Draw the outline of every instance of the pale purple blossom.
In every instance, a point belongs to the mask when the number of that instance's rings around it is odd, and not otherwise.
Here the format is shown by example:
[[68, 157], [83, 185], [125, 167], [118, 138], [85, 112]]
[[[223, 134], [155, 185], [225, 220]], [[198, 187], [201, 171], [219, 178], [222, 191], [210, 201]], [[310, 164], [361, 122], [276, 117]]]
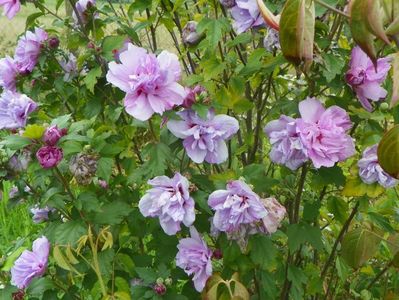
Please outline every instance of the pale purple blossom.
[[4, 58], [0, 59], [0, 86], [4, 88], [2, 89], [9, 90], [15, 92], [16, 90], [16, 78], [18, 74], [18, 71], [17, 66], [13, 58], [7, 56]]
[[31, 152], [27, 150], [22, 150], [21, 153], [13, 155], [8, 162], [8, 167], [15, 172], [21, 172], [26, 170], [31, 160]]
[[46, 271], [48, 262], [48, 258], [50, 249], [50, 243], [46, 237], [42, 236], [42, 237], [37, 239], [33, 242], [32, 251], [27, 250], [23, 251], [21, 255], [14, 263], [14, 265], [11, 270], [11, 284], [21, 289], [28, 287], [31, 282], [35, 277], [39, 277], [43, 276]]
[[255, 224], [261, 221], [268, 213], [263, 204], [259, 196], [255, 193], [252, 190], [246, 183], [240, 180], [228, 182], [225, 190], [218, 190], [213, 192], [208, 199], [208, 204], [215, 212], [215, 214], [212, 221], [215, 228], [220, 231], [230, 233], [240, 230], [241, 225], [250, 224]]
[[95, 6], [96, 2], [95, 0], [78, 0], [75, 5], [75, 8], [79, 16], [79, 17], [77, 16], [74, 9], [72, 16], [74, 20], [75, 24], [79, 24], [79, 18], [82, 22], [84, 24], [88, 23], [89, 19], [89, 17], [87, 11], [90, 7]]
[[176, 265], [181, 268], [189, 275], [194, 274], [193, 279], [194, 284], [195, 288], [200, 293], [204, 288], [208, 279], [212, 274], [212, 251], [208, 247], [205, 241], [201, 237], [196, 229], [192, 225], [190, 228], [190, 233], [191, 237], [187, 238], [181, 239], [177, 247], [178, 251], [176, 258]]
[[298, 132], [297, 131], [296, 119], [283, 115], [277, 120], [273, 120], [266, 125], [264, 130], [267, 136], [269, 137], [272, 147], [269, 155], [272, 162], [285, 165], [292, 170], [295, 170], [308, 160], [307, 151], [302, 142]]
[[0, 99], [0, 129], [15, 129], [20, 128], [25, 126], [29, 115], [31, 113], [37, 108], [37, 104], [32, 100], [25, 95], [7, 90], [1, 94]]
[[263, 41], [263, 45], [266, 50], [270, 52], [272, 52], [281, 48], [279, 40], [279, 32], [276, 30], [272, 28], [268, 28], [267, 31], [267, 33]]
[[45, 42], [48, 38], [48, 34], [40, 28], [35, 28], [35, 32], [27, 31], [19, 40], [17, 46], [15, 50], [15, 57], [14, 55], [15, 62], [20, 73], [24, 73], [31, 72], [36, 65], [42, 48]]
[[7, 18], [11, 20], [16, 14], [20, 11], [21, 5], [19, 0], [0, 0], [0, 6], [4, 7], [3, 8], [3, 15], [7, 16]]
[[398, 181], [383, 170], [378, 161], [377, 152], [378, 144], [372, 146], [365, 149], [362, 155], [362, 158], [358, 161], [359, 173], [360, 177], [362, 181], [368, 184], [372, 184], [378, 182], [382, 186], [386, 188], [390, 188], [397, 185]]
[[200, 42], [203, 37], [203, 35], [198, 33], [197, 30], [197, 25], [198, 23], [194, 21], [188, 21], [182, 30], [182, 40], [184, 44], [191, 46], [196, 45]]
[[246, 31], [251, 28], [259, 26], [264, 25], [264, 20], [259, 10], [256, 0], [236, 0], [236, 6], [232, 7], [231, 14], [234, 20], [233, 27], [238, 34]]
[[32, 218], [34, 223], [41, 223], [45, 221], [49, 220], [49, 213], [55, 211], [54, 209], [47, 206], [40, 208], [37, 204], [36, 206], [31, 208], [30, 211], [31, 212], [33, 216]]
[[113, 62], [109, 62], [109, 70], [107, 74], [107, 81], [119, 88], [126, 93], [124, 104], [127, 113], [142, 121], [148, 120], [154, 113], [163, 114], [166, 110], [171, 110], [174, 106], [182, 104], [186, 95], [184, 87], [177, 83], [181, 76], [181, 68], [177, 56], [167, 51], [163, 51], [157, 56], [150, 54], [143, 48], [137, 47], [129, 43], [128, 49], [120, 54], [120, 64]]
[[346, 132], [351, 128], [352, 123], [346, 111], [338, 106], [332, 106], [326, 109], [316, 98], [309, 98], [299, 103], [299, 110], [302, 118], [297, 120], [297, 131], [303, 144], [307, 150], [308, 157], [311, 159], [315, 168], [326, 167], [332, 167], [336, 162], [343, 161], [355, 154], [354, 140]]
[[68, 55], [68, 59], [63, 58], [63, 59], [60, 60], [60, 65], [65, 73], [64, 77], [64, 81], [68, 82], [69, 81], [77, 76], [78, 74], [77, 60], [75, 56], [71, 53]]
[[350, 64], [350, 68], [347, 72], [345, 77], [347, 82], [355, 92], [360, 102], [365, 109], [369, 111], [374, 110], [369, 100], [374, 101], [378, 101], [385, 98], [387, 95], [387, 91], [380, 86], [385, 80], [388, 73], [391, 67], [389, 58], [378, 58], [376, 68], [368, 56], [360, 47], [356, 46], [352, 51]]
[[196, 163], [201, 163], [205, 160], [206, 162], [219, 164], [227, 160], [228, 156], [228, 151], [226, 143], [239, 129], [239, 123], [235, 118], [225, 115], [215, 115], [213, 110], [208, 110], [207, 119], [203, 119], [195, 112], [191, 110], [186, 110], [178, 113], [182, 120], [170, 120], [167, 124], [168, 129], [178, 138], [184, 139], [183, 144], [188, 156]]
[[62, 149], [57, 147], [51, 146], [42, 146], [36, 153], [36, 157], [43, 168], [46, 169], [52, 168], [58, 165], [63, 158], [63, 153]]
[[166, 234], [173, 235], [181, 230], [181, 222], [186, 226], [192, 225], [195, 219], [195, 214], [194, 201], [189, 192], [189, 182], [185, 177], [178, 173], [176, 173], [172, 179], [166, 176], [160, 176], [148, 181], [148, 184], [152, 186], [140, 200], [139, 205], [140, 212], [146, 217], [159, 217], [160, 224]]

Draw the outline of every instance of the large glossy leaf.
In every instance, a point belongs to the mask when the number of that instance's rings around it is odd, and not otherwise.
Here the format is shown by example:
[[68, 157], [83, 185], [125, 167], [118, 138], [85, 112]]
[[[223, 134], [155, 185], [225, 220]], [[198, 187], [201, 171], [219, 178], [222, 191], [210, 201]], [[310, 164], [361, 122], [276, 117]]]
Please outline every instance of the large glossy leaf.
[[354, 268], [358, 268], [359, 267], [373, 256], [375, 253], [381, 240], [379, 236], [367, 229], [357, 228], [347, 233], [344, 238], [342, 242], [341, 248], [341, 252], [342, 256], [348, 265]]
[[399, 178], [399, 125], [397, 125], [394, 127], [385, 134], [379, 144], [377, 154], [379, 163], [384, 170], [394, 178]]
[[314, 2], [310, 0], [288, 0], [285, 5], [282, 12], [280, 22], [280, 41], [282, 52], [286, 58], [296, 64], [298, 64], [303, 61], [309, 65], [313, 59], [313, 50], [315, 26], [315, 13]]

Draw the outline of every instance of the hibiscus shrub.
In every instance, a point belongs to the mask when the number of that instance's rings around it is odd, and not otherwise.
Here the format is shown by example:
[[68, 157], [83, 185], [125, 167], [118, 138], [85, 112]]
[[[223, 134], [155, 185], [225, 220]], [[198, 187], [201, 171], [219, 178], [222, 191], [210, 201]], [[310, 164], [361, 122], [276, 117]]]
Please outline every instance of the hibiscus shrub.
[[14, 54], [0, 59], [0, 120], [1, 206], [12, 212], [23, 204], [29, 206], [33, 225], [12, 242], [1, 247], [0, 290], [1, 299], [258, 299], [396, 299], [398, 295], [399, 240], [397, 179], [399, 175], [399, 117], [399, 55], [398, 2], [390, 0], [247, 0], [179, 0], [97, 1], [93, 0], [45, 1], [0, 0], [4, 13], [10, 20], [28, 5], [35, 10], [26, 20], [26, 32], [17, 38]]

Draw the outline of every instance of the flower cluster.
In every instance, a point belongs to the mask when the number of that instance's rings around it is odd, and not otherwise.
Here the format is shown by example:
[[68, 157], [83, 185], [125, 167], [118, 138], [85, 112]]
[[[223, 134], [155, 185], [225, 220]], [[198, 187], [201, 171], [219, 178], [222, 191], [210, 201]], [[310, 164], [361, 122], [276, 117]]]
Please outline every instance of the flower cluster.
[[178, 138], [184, 139], [183, 144], [188, 156], [196, 163], [201, 163], [205, 160], [206, 162], [219, 164], [227, 160], [228, 156], [228, 151], [226, 143], [226, 140], [230, 139], [239, 129], [238, 121], [234, 118], [226, 115], [215, 115], [213, 110], [209, 110], [205, 120], [199, 117], [197, 113], [191, 110], [186, 110], [178, 113], [182, 120], [170, 120], [167, 124], [168, 129]]
[[50, 244], [46, 237], [42, 236], [43, 237], [37, 239], [33, 242], [32, 251], [25, 250], [21, 255], [15, 262], [11, 270], [11, 277], [12, 275], [11, 283], [21, 289], [23, 289], [27, 287], [35, 277], [40, 277], [46, 272], [50, 248]]
[[361, 48], [357, 46], [352, 51], [350, 64], [350, 68], [347, 72], [345, 77], [347, 82], [355, 92], [362, 105], [366, 110], [370, 111], [374, 110], [369, 100], [374, 101], [378, 101], [385, 98], [387, 95], [387, 91], [380, 86], [384, 81], [390, 68], [389, 58], [382, 58], [377, 60], [376, 67], [367, 55]]
[[46, 144], [40, 148], [36, 153], [36, 157], [42, 167], [46, 169], [56, 167], [63, 158], [63, 150], [59, 147], [56, 146], [60, 138], [67, 133], [67, 129], [60, 129], [56, 126], [49, 126], [46, 130], [43, 136], [43, 142]]
[[178, 173], [176, 173], [173, 178], [162, 176], [156, 177], [148, 182], [152, 187], [141, 199], [139, 203], [140, 212], [146, 217], [159, 217], [160, 223], [165, 233], [169, 235], [173, 235], [180, 231], [182, 222], [186, 227], [192, 225], [195, 219], [194, 200], [190, 197], [189, 190], [189, 182], [185, 177]]
[[359, 172], [360, 178], [361, 176], [362, 181], [368, 184], [372, 184], [378, 182], [382, 187], [389, 188], [397, 185], [398, 181], [392, 177], [382, 169], [378, 161], [377, 152], [378, 145], [377, 144], [366, 148], [363, 152], [362, 158], [358, 162]]
[[107, 81], [119, 88], [126, 93], [124, 104], [127, 113], [142, 121], [148, 120], [154, 113], [162, 114], [166, 111], [171, 109], [176, 105], [181, 105], [186, 95], [184, 87], [177, 83], [181, 76], [181, 68], [177, 56], [167, 51], [163, 51], [157, 56], [150, 54], [144, 49], [129, 43], [128, 49], [119, 55], [120, 63], [113, 62], [109, 63], [109, 70], [107, 74]]
[[273, 162], [286, 165], [290, 169], [295, 170], [306, 161], [310, 159], [316, 168], [325, 167], [332, 167], [335, 163], [345, 160], [355, 153], [355, 149], [353, 140], [347, 133], [352, 124], [348, 115], [345, 110], [337, 106], [333, 106], [325, 109], [321, 103], [316, 98], [309, 98], [299, 103], [299, 110], [302, 118], [294, 119], [283, 115], [279, 120], [268, 123], [265, 128], [265, 132], [268, 136], [272, 145], [272, 149], [270, 153], [270, 157]]

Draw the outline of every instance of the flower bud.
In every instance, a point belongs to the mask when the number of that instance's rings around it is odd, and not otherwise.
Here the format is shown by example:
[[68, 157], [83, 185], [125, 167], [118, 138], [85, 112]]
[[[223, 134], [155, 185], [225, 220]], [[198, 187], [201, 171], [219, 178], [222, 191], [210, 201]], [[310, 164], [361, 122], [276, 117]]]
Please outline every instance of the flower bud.
[[183, 107], [187, 108], [191, 108], [191, 107], [198, 99], [198, 98], [201, 94], [206, 92], [206, 89], [203, 87], [199, 85], [197, 85], [193, 88], [185, 88], [186, 94], [186, 96], [182, 105]]
[[41, 166], [46, 169], [51, 168], [57, 166], [62, 159], [63, 157], [63, 152], [61, 148], [52, 146], [43, 146], [36, 152], [36, 156]]
[[48, 42], [49, 47], [53, 49], [57, 49], [59, 46], [60, 42], [58, 38], [56, 37], [51, 37]]
[[52, 146], [56, 145], [59, 139], [63, 136], [67, 134], [67, 130], [66, 128], [60, 129], [56, 126], [58, 125], [54, 125], [47, 128], [43, 136], [43, 142], [44, 142], [48, 145]]
[[166, 292], [166, 288], [164, 284], [156, 284], [153, 289], [156, 294], [160, 295], [164, 295]]
[[24, 290], [19, 290], [16, 292], [12, 293], [12, 300], [23, 300], [25, 295], [25, 294]]
[[104, 189], [108, 189], [108, 184], [105, 180], [99, 179], [98, 182], [99, 186]]
[[236, 0], [219, 0], [220, 4], [226, 8], [229, 8], [227, 9], [234, 7], [236, 4]]
[[171, 286], [173, 283], [173, 279], [169, 277], [165, 279], [165, 285], [167, 286]]
[[87, 48], [92, 49], [96, 48], [95, 47], [94, 43], [90, 41], [89, 43], [88, 41]]
[[184, 44], [191, 46], [198, 44], [202, 39], [204, 37], [202, 34], [198, 34], [197, 31], [197, 25], [198, 23], [194, 21], [189, 21], [184, 27], [182, 31], [182, 40]]
[[157, 278], [156, 283], [157, 284], [163, 284], [164, 282], [163, 278]]
[[87, 185], [91, 183], [92, 179], [96, 172], [97, 168], [97, 159], [93, 155], [81, 153], [72, 158], [70, 162], [69, 168], [71, 172], [75, 178], [78, 183], [82, 185]]
[[213, 256], [213, 258], [218, 260], [223, 258], [223, 255], [221, 250], [219, 249], [215, 249], [213, 252], [212, 258]]
[[382, 102], [380, 106], [381, 111], [388, 111], [389, 107], [389, 104], [385, 102]]

